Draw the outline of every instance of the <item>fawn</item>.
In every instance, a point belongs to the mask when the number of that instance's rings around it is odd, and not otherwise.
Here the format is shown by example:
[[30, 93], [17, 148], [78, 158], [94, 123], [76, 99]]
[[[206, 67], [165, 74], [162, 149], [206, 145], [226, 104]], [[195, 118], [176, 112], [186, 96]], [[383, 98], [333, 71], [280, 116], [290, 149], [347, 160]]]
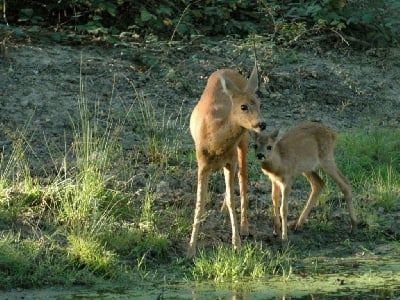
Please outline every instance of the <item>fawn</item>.
[[224, 203], [228, 208], [232, 229], [232, 243], [235, 249], [239, 249], [241, 244], [236, 217], [234, 194], [234, 173], [238, 163], [239, 167], [238, 173], [241, 204], [241, 217], [240, 230], [242, 235], [248, 235], [247, 206], [247, 174], [246, 157], [248, 149], [248, 130], [259, 132], [266, 128], [266, 123], [260, 119], [260, 103], [255, 94], [258, 87], [258, 76], [257, 67], [255, 66], [248, 81], [235, 70], [225, 69], [214, 72], [210, 77], [199, 101], [192, 112], [190, 120], [190, 131], [195, 144], [196, 155], [198, 166], [197, 198], [195, 207], [193, 228], [187, 254], [188, 259], [195, 255], [197, 239], [201, 220], [205, 205], [210, 173], [223, 168], [226, 188]]
[[[350, 218], [351, 228], [355, 227], [357, 222], [353, 205], [352, 198], [351, 188], [347, 180], [339, 170], [335, 162], [334, 153], [334, 148], [337, 135], [333, 130], [317, 122], [302, 122], [281, 136], [279, 138], [279, 130], [274, 131], [271, 135], [262, 133], [255, 136], [255, 149], [257, 158], [261, 161], [262, 169], [263, 173], [270, 178], [272, 185], [272, 190], [271, 194], [274, 210], [274, 234], [277, 235], [281, 232], [282, 241], [287, 241], [287, 225], [288, 201], [293, 180], [301, 173], [310, 183], [311, 191], [307, 203], [296, 224], [296, 230], [301, 228], [324, 185], [324, 182], [315, 170], [320, 168], [334, 180], [341, 190], [347, 203]], [[279, 203], [280, 205], [280, 215], [282, 222], [282, 231], [279, 216]], [[280, 204], [280, 193], [282, 199]]]

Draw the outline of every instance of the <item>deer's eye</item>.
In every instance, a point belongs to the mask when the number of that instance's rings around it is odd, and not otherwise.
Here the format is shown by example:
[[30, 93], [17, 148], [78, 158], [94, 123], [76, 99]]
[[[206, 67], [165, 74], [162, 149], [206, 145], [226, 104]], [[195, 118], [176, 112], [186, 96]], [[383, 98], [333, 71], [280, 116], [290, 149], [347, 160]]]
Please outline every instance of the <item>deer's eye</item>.
[[248, 110], [248, 106], [244, 104], [242, 105], [241, 106], [241, 110], [243, 111], [247, 111]]
[[271, 147], [270, 145], [265, 148], [269, 151], [273, 150], [272, 149], [272, 145]]
[[254, 149], [257, 149], [258, 147], [257, 143], [256, 145], [255, 143], [253, 146]]

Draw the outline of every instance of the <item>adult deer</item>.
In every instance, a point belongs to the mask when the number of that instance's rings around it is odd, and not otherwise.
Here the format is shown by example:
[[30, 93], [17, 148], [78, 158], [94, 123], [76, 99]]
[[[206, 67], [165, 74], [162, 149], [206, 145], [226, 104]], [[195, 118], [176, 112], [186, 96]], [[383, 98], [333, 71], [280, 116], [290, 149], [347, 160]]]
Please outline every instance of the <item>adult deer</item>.
[[248, 130], [259, 132], [267, 127], [265, 122], [260, 120], [260, 103], [255, 94], [258, 87], [258, 78], [257, 67], [255, 66], [248, 81], [237, 72], [230, 69], [224, 69], [214, 72], [209, 78], [207, 84], [199, 101], [192, 112], [190, 120], [190, 129], [195, 145], [198, 168], [197, 197], [194, 215], [193, 228], [187, 254], [188, 258], [194, 257], [200, 224], [205, 205], [210, 173], [223, 168], [226, 188], [225, 198], [224, 202], [228, 209], [232, 228], [232, 243], [235, 249], [239, 249], [241, 245], [235, 210], [234, 189], [234, 173], [238, 162], [239, 168], [238, 172], [241, 204], [241, 221], [240, 226], [241, 234], [248, 235], [247, 206], [247, 175], [246, 156], [248, 149]]
[[[313, 122], [302, 122], [280, 137], [278, 129], [270, 135], [262, 133], [256, 134], [255, 141], [255, 149], [257, 158], [261, 161], [262, 169], [263, 173], [269, 177], [272, 183], [272, 190], [271, 195], [274, 208], [274, 234], [278, 235], [281, 230], [282, 241], [287, 241], [287, 225], [288, 201], [293, 181], [300, 173], [307, 179], [311, 186], [311, 192], [305, 207], [300, 216], [296, 224], [296, 230], [301, 228], [324, 185], [324, 182], [315, 170], [320, 168], [334, 180], [341, 190], [347, 203], [350, 218], [351, 228], [355, 227], [357, 222], [353, 205], [352, 198], [351, 188], [347, 180], [339, 170], [335, 162], [334, 153], [334, 148], [337, 135], [334, 131], [319, 123]], [[282, 229], [279, 217], [279, 211], [280, 195], [281, 193], [280, 215], [282, 222]]]

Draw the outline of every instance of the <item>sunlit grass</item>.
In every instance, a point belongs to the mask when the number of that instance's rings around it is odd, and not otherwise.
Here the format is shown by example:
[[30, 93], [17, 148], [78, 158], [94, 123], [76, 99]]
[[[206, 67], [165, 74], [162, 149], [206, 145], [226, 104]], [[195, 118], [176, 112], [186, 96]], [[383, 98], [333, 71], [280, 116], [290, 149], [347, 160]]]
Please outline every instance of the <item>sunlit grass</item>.
[[290, 276], [293, 260], [289, 249], [274, 254], [268, 249], [259, 244], [247, 244], [241, 249], [235, 252], [231, 247], [219, 246], [210, 250], [201, 250], [197, 258], [195, 258], [192, 273], [193, 277], [197, 280], [206, 279], [220, 282], [225, 281], [231, 281], [255, 279], [261, 279], [268, 275], [275, 275], [279, 274], [286, 277]]
[[116, 277], [115, 270], [117, 266], [118, 260], [114, 252], [107, 250], [103, 244], [98, 241], [95, 237], [84, 234], [80, 235], [72, 234], [67, 237], [68, 241], [67, 254], [72, 264], [79, 268], [85, 268], [97, 275], [109, 277]]

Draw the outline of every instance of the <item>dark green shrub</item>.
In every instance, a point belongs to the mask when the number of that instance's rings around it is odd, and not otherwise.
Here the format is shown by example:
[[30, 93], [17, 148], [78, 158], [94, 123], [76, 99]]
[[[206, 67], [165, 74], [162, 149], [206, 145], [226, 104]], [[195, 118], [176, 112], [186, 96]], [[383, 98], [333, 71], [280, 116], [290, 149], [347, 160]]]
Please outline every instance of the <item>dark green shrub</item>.
[[232, 34], [242, 36], [254, 33], [278, 37], [278, 41], [288, 45], [284, 40], [296, 38], [300, 43], [305, 34], [312, 36], [341, 31], [353, 40], [363, 41], [370, 45], [388, 45], [398, 42], [400, 23], [398, 16], [400, 12], [400, 2], [396, 0], [383, 1], [363, 0], [305, 0], [301, 1], [233, 0], [205, 0], [201, 1], [185, 0], [174, 1], [170, 0], [71, 0], [30, 1], [23, 0], [7, 2], [7, 19], [12, 26], [19, 24], [34, 27], [36, 33], [39, 26], [50, 27], [57, 32], [69, 31], [79, 34], [100, 36], [109, 41], [115, 41], [121, 32], [131, 32], [135, 37], [143, 38], [149, 34], [165, 39], [176, 39], [189, 38], [195, 35], [206, 35], [211, 36]]

